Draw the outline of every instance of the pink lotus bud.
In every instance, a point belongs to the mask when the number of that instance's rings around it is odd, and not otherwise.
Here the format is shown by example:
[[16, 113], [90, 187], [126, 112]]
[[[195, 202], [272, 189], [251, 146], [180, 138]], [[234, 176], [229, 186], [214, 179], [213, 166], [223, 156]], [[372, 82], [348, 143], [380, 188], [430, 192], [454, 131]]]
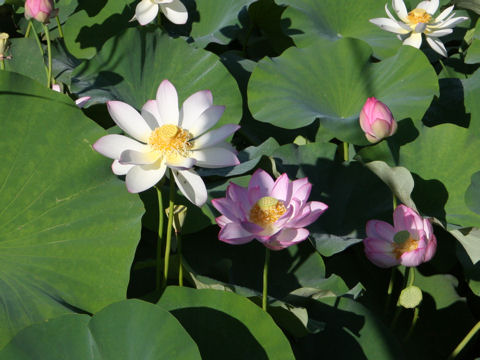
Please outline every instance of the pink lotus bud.
[[394, 134], [397, 129], [397, 124], [390, 110], [385, 104], [373, 97], [368, 98], [361, 111], [360, 116], [360, 125], [368, 141], [372, 143], [375, 143]]
[[53, 0], [26, 0], [25, 5], [25, 19], [29, 20], [33, 18], [38, 21], [45, 24], [49, 23], [49, 19], [56, 16], [59, 10], [54, 9], [54, 5]]
[[400, 265], [414, 267], [430, 260], [436, 251], [437, 243], [430, 220], [421, 217], [416, 211], [404, 205], [399, 205], [395, 210], [393, 216], [394, 226], [382, 221], [376, 220], [370, 220], [367, 224], [366, 229], [367, 237], [364, 241], [365, 251], [367, 258], [377, 266], [385, 268]]

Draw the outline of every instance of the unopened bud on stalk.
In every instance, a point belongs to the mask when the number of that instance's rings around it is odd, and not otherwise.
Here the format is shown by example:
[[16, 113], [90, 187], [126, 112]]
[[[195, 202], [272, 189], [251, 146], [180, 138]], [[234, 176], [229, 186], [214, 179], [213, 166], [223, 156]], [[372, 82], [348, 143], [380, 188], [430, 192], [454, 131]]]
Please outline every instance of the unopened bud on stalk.
[[25, 5], [25, 17], [27, 20], [34, 19], [40, 22], [45, 24], [49, 23], [50, 18], [56, 17], [58, 13], [58, 9], [55, 10], [53, 0], [26, 0]]
[[361, 128], [365, 133], [367, 140], [372, 143], [376, 143], [383, 139], [392, 135], [397, 131], [397, 124], [390, 110], [385, 104], [373, 97], [370, 98], [368, 98], [361, 111], [359, 120]]

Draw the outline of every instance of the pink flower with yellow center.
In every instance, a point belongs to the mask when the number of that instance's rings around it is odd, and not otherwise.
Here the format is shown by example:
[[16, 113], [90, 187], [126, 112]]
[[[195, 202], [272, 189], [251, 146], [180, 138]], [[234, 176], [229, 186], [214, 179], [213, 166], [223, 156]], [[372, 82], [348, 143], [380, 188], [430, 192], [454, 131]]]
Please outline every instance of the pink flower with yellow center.
[[212, 200], [212, 204], [222, 215], [215, 220], [220, 227], [219, 240], [235, 245], [247, 243], [254, 239], [258, 240], [268, 248], [274, 250], [280, 250], [305, 240], [310, 232], [304, 228], [312, 223], [329, 207], [325, 204], [317, 201], [307, 202], [312, 187], [307, 178], [290, 181], [284, 172], [275, 182], [265, 171], [259, 169], [253, 174], [247, 189], [231, 182], [227, 188], [226, 197]]
[[93, 145], [94, 149], [103, 155], [114, 160], [111, 168], [116, 175], [126, 175], [126, 185], [129, 192], [136, 193], [149, 189], [162, 179], [168, 166], [171, 170], [177, 186], [187, 199], [198, 206], [202, 206], [207, 201], [207, 192], [203, 180], [193, 169], [194, 165], [209, 168], [216, 168], [237, 165], [239, 164], [235, 149], [224, 140], [240, 129], [238, 125], [228, 124], [208, 132], [218, 122], [226, 107], [213, 105], [212, 93], [208, 90], [198, 91], [185, 100], [179, 112], [176, 88], [166, 79], [159, 86], [155, 100], [148, 101], [143, 107], [140, 114], [128, 104], [118, 101], [109, 101], [106, 106], [112, 118], [121, 129], [132, 137], [114, 134], [104, 136]]
[[436, 250], [437, 243], [430, 220], [421, 217], [416, 211], [404, 205], [399, 205], [395, 210], [393, 216], [394, 226], [382, 221], [376, 220], [369, 220], [366, 227], [367, 238], [363, 241], [367, 258], [376, 265], [380, 267], [386, 268], [399, 265], [414, 267], [430, 260], [433, 256]]

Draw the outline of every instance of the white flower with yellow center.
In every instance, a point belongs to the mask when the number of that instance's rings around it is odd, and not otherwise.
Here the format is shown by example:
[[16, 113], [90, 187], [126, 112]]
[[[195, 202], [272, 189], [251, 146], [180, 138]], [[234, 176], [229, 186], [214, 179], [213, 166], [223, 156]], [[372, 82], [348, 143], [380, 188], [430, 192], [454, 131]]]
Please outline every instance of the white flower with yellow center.
[[160, 9], [167, 18], [172, 23], [181, 25], [186, 23], [188, 19], [188, 13], [186, 8], [180, 0], [142, 0], [136, 7], [135, 14], [132, 20], [137, 20], [141, 25], [145, 25], [153, 21], [156, 17], [160, 7]]
[[114, 159], [111, 170], [118, 175], [126, 175], [126, 185], [129, 192], [136, 193], [146, 190], [155, 185], [165, 174], [167, 167], [171, 168], [176, 184], [183, 194], [194, 204], [202, 206], [208, 197], [203, 179], [191, 168], [195, 165], [208, 168], [214, 168], [239, 165], [235, 149], [223, 141], [239, 129], [238, 125], [228, 124], [212, 131], [206, 132], [217, 123], [224, 111], [225, 106], [214, 106], [211, 92], [207, 90], [196, 92], [185, 100], [179, 112], [178, 105], [178, 96], [175, 88], [168, 80], [164, 80], [159, 86], [155, 100], [148, 101], [143, 107], [140, 114], [128, 104], [118, 101], [108, 101], [107, 106], [111, 117], [121, 129], [132, 137], [114, 134], [104, 136], [93, 145], [94, 149], [105, 156]]
[[447, 52], [444, 45], [438, 38], [449, 34], [453, 32], [453, 28], [459, 23], [468, 19], [468, 17], [454, 17], [456, 13], [452, 13], [454, 6], [450, 6], [440, 13], [435, 19], [433, 15], [437, 10], [439, 6], [439, 0], [421, 1], [416, 8], [408, 13], [403, 0], [392, 0], [392, 6], [398, 17], [401, 21], [396, 20], [390, 12], [386, 3], [385, 8], [388, 18], [378, 18], [370, 19], [370, 22], [387, 31], [398, 34], [398, 37], [402, 40], [404, 45], [409, 45], [420, 49], [422, 41], [422, 33], [425, 34], [426, 40], [432, 49], [443, 56], [447, 57]]

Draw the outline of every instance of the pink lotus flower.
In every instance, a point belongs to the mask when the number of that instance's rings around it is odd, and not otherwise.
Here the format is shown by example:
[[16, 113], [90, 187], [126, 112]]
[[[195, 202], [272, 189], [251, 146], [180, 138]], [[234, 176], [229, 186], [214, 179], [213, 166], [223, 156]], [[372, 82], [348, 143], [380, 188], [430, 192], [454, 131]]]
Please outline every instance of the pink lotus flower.
[[369, 220], [366, 227], [367, 238], [363, 240], [367, 258], [376, 265], [380, 267], [386, 268], [398, 265], [402, 265], [410, 267], [414, 267], [431, 259], [436, 251], [437, 242], [430, 221], [421, 217], [415, 210], [403, 205], [399, 205], [395, 210], [393, 216], [394, 226], [382, 221], [376, 220]]
[[312, 224], [328, 207], [325, 203], [315, 201], [307, 202], [312, 187], [307, 178], [290, 181], [284, 172], [275, 182], [265, 171], [259, 169], [253, 175], [246, 189], [231, 182], [227, 188], [226, 197], [212, 200], [212, 204], [222, 215], [215, 220], [220, 227], [219, 240], [234, 245], [247, 243], [254, 239], [258, 240], [268, 248], [274, 250], [280, 250], [305, 240], [309, 236], [309, 231], [303, 227]]
[[58, 13], [58, 9], [54, 9], [54, 5], [53, 0], [26, 0], [25, 5], [25, 19], [29, 20], [33, 18], [38, 21], [45, 24], [49, 23], [49, 19], [55, 17]]
[[372, 143], [376, 143], [383, 139], [392, 135], [397, 131], [397, 124], [390, 110], [385, 104], [373, 97], [370, 98], [368, 98], [361, 111], [359, 120], [361, 128], [365, 133], [367, 140]]

